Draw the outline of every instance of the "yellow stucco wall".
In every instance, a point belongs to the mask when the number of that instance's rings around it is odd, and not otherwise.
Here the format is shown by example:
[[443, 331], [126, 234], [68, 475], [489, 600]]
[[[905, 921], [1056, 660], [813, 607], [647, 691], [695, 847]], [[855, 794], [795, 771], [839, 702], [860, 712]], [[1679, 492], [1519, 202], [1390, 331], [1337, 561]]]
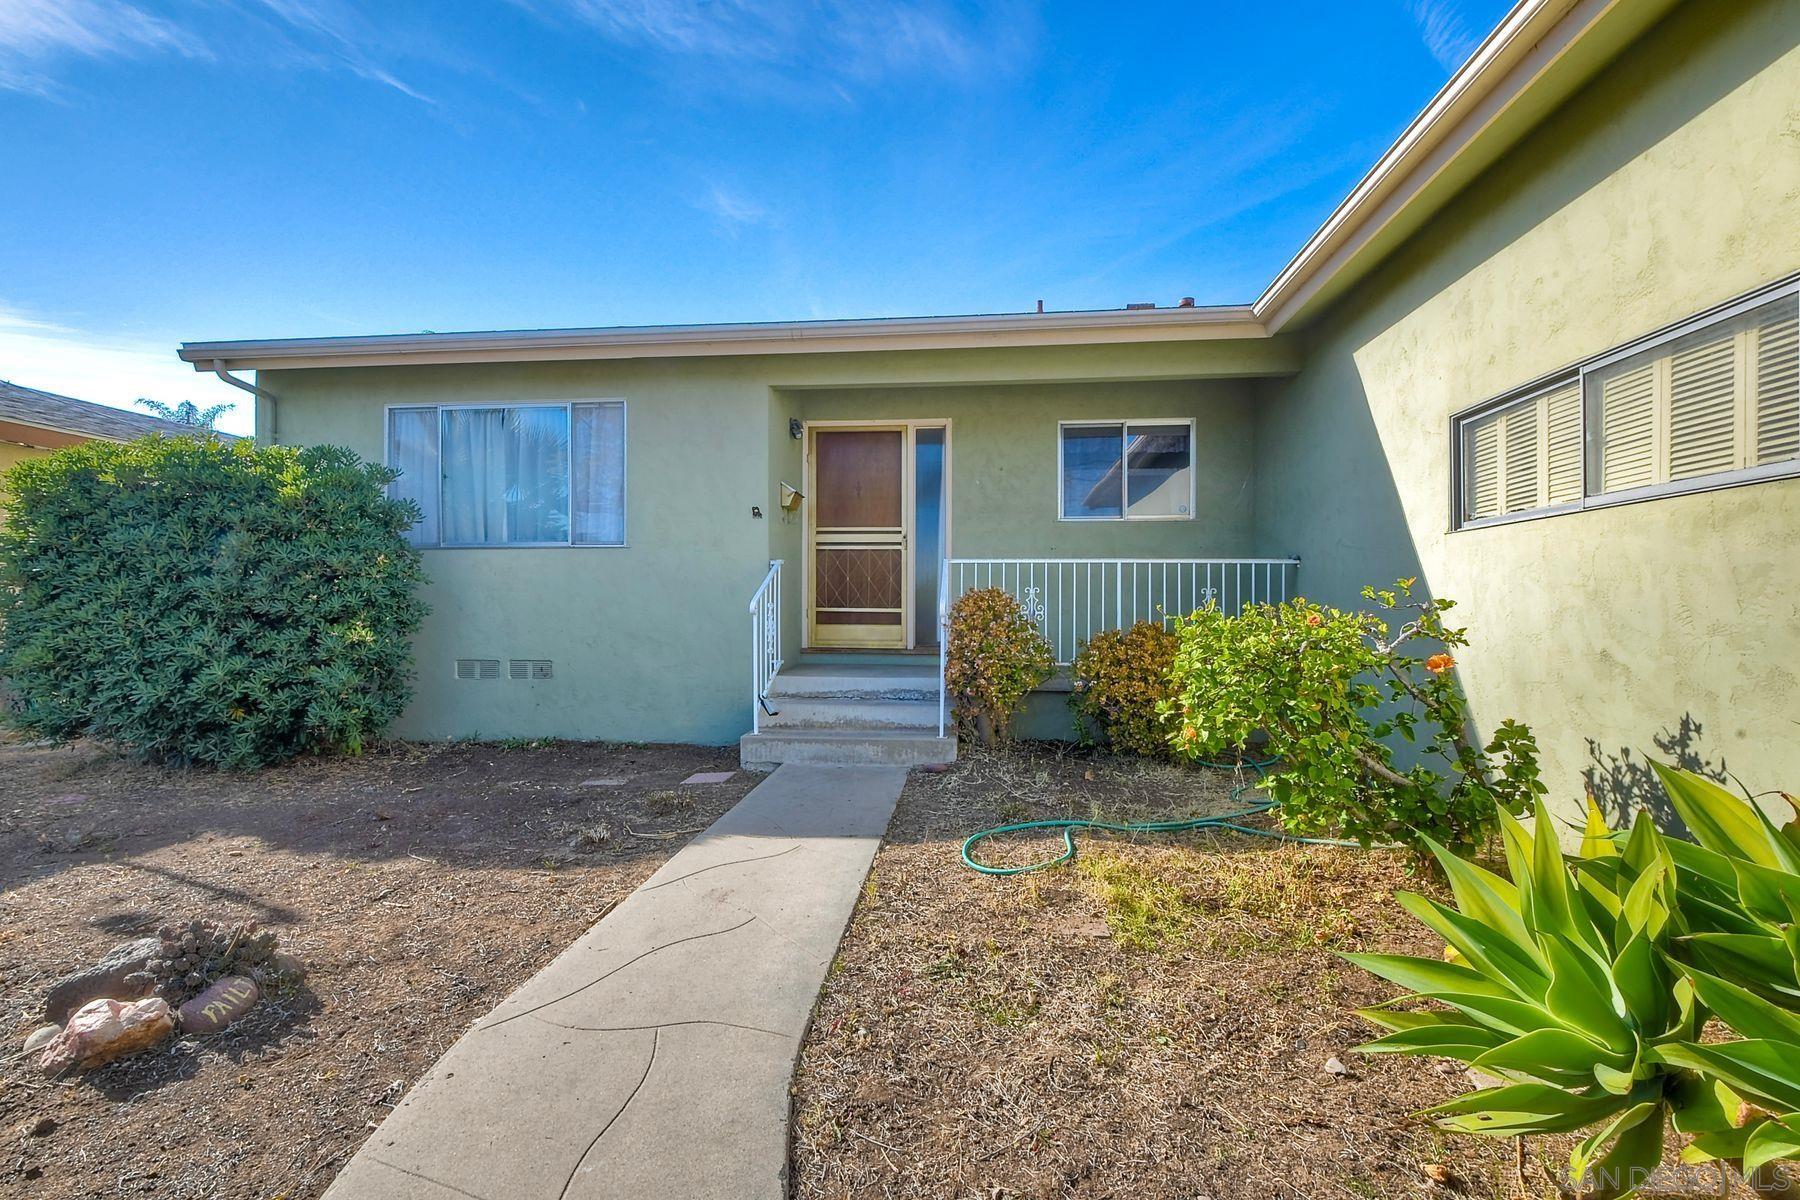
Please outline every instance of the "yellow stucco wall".
[[1259, 426], [1258, 530], [1266, 543], [1302, 547], [1304, 588], [1332, 602], [1351, 603], [1361, 584], [1418, 574], [1435, 594], [1456, 598], [1475, 643], [1462, 658], [1462, 678], [1482, 728], [1516, 715], [1537, 730], [1553, 795], [1570, 804], [1589, 786], [1609, 805], [1645, 801], [1644, 754], [1727, 769], [1752, 788], [1800, 790], [1800, 480], [1789, 479], [1463, 532], [1450, 532], [1450, 415], [1479, 401], [1795, 271], [1800, 258], [1800, 8], [1789, 0], [1719, 0], [1685, 5], [1649, 33], [1308, 331], [1300, 376], [1261, 384], [1269, 401]]

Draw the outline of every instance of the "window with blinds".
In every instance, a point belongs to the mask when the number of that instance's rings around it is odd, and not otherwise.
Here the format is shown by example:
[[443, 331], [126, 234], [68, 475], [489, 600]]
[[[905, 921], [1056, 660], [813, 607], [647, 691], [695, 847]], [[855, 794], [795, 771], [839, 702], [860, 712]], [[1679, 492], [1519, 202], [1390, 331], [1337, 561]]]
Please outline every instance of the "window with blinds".
[[1578, 379], [1570, 379], [1549, 389], [1463, 423], [1463, 521], [1474, 521], [1577, 502], [1581, 499], [1583, 475], [1581, 387]]
[[1587, 384], [1593, 399], [1598, 494], [1679, 482], [1791, 460], [1800, 452], [1800, 402], [1796, 299], [1788, 298], [1691, 333], [1590, 373]]
[[1800, 472], [1800, 290], [1790, 281], [1775, 300], [1729, 305], [1717, 319], [1691, 322], [1621, 353], [1609, 352], [1528, 394], [1458, 418], [1458, 525]]

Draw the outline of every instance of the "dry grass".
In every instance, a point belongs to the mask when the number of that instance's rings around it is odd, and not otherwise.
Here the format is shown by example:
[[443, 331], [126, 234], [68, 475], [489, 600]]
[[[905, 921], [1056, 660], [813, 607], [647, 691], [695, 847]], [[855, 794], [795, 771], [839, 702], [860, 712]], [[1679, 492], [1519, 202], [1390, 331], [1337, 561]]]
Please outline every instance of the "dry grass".
[[[1011, 878], [980, 876], [957, 861], [962, 837], [989, 824], [1074, 815], [1158, 819], [1216, 813], [1231, 807], [1232, 776], [1031, 746], [1007, 756], [978, 755], [942, 775], [914, 774], [821, 999], [796, 1077], [792, 1175], [796, 1197], [1205, 1197], [1209, 1200], [1357, 1200], [1522, 1194], [1513, 1143], [1446, 1137], [1412, 1113], [1466, 1088], [1461, 1072], [1424, 1061], [1359, 1056], [1350, 1049], [1374, 1034], [1351, 1010], [1389, 997], [1391, 989], [1337, 959], [1333, 949], [1372, 948], [1434, 955], [1441, 947], [1390, 903], [1395, 887], [1430, 888], [1400, 855], [1287, 845], [1228, 833], [1172, 836], [1138, 842], [1085, 836], [1076, 865]], [[990, 860], [1037, 861], [1060, 851], [1060, 839], [1022, 836], [987, 853]], [[1531, 1196], [1552, 1190], [1535, 1155], [1524, 1166]], [[1426, 1163], [1449, 1168], [1450, 1187], [1426, 1178]], [[1552, 1165], [1566, 1161], [1567, 1141], [1544, 1148]], [[1333, 1056], [1351, 1068], [1347, 1079], [1326, 1071]]]
[[[307, 761], [245, 775], [168, 771], [133, 764], [89, 745], [65, 751], [0, 745], [0, 1029], [15, 1048], [35, 1022], [44, 986], [121, 941], [188, 915], [256, 916], [311, 967], [300, 993], [267, 1000], [219, 1036], [179, 1041], [81, 1077], [47, 1082], [9, 1051], [0, 1052], [0, 1123], [10, 1147], [0, 1166], [0, 1195], [63, 1198], [150, 1194], [168, 1198], [315, 1197], [402, 1094], [471, 1023], [552, 958], [758, 780], [743, 773], [727, 784], [680, 788], [687, 773], [731, 767], [734, 753], [709, 748], [522, 743], [509, 745], [392, 746], [355, 761]], [[57, 1125], [46, 1137], [16, 1132], [46, 1117]], [[582, 788], [594, 776], [626, 779], [622, 787]]]

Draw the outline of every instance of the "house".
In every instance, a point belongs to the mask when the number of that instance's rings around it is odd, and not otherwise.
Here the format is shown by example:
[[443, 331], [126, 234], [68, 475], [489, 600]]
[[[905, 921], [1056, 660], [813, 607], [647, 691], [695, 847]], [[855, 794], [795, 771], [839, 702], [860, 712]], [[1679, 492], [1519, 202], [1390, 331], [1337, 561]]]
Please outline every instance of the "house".
[[122, 442], [152, 434], [193, 434], [194, 428], [174, 422], [26, 387], [0, 380], [0, 473], [24, 459], [47, 454], [56, 449], [93, 440]]
[[1351, 607], [1363, 585], [1414, 575], [1473, 631], [1461, 672], [1480, 729], [1515, 716], [1534, 725], [1554, 795], [1629, 799], [1650, 754], [1729, 771], [1759, 790], [1800, 782], [1800, 410], [1795, 369], [1800, 257], [1800, 9], [1789, 0], [1523, 0], [1253, 303], [1077, 312], [188, 343], [180, 355], [201, 370], [256, 372], [258, 437], [276, 442], [338, 442], [403, 469], [397, 491], [420, 500], [432, 615], [417, 640], [418, 694], [400, 732], [419, 737], [531, 735], [728, 742], [753, 729], [747, 759], [817, 750], [846, 711], [935, 734], [934, 710], [938, 596], [992, 581], [1019, 593], [1067, 658], [1087, 630], [1202, 602], [1305, 596]]

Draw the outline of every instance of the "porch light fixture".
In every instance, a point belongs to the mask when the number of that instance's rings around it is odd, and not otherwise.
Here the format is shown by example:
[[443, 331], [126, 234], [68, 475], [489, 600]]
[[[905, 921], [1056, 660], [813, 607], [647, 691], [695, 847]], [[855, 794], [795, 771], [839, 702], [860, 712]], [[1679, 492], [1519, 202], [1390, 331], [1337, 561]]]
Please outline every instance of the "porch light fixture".
[[788, 427], [791, 438], [795, 440], [802, 440], [804, 435], [804, 427], [802, 421], [797, 418], [790, 418]]

